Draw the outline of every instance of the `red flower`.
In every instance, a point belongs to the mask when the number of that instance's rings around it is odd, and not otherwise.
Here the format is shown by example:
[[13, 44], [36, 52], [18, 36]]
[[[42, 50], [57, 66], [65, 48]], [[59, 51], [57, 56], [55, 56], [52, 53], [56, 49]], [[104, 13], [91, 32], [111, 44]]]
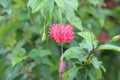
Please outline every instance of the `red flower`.
[[98, 40], [103, 42], [107, 40], [108, 38], [107, 34], [104, 32], [103, 32], [99, 34], [98, 33], [97, 38]]
[[68, 42], [73, 39], [74, 35], [73, 37], [74, 32], [73, 31], [73, 27], [69, 24], [52, 24], [50, 27], [49, 32], [49, 36], [50, 34], [51, 38], [57, 42]]

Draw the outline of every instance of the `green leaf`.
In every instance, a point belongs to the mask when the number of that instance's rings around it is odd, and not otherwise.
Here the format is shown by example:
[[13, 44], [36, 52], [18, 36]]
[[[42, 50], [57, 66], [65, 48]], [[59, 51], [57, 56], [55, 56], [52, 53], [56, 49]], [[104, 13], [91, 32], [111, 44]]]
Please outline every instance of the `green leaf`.
[[75, 10], [77, 10], [78, 6], [78, 0], [55, 0], [55, 1], [59, 7], [63, 10], [65, 10], [66, 6], [66, 5], [71, 6], [69, 7]]
[[100, 5], [104, 4], [103, 3], [103, 0], [87, 0], [87, 1], [95, 6]]
[[48, 50], [44, 50], [40, 49], [41, 50], [33, 49], [29, 52], [28, 56], [31, 58], [35, 59], [40, 57], [44, 57], [50, 55], [52, 53]]
[[82, 41], [80, 44], [79, 42], [80, 48], [83, 48], [88, 50], [89, 53], [93, 48], [92, 44], [88, 41], [86, 40], [82, 40]]
[[11, 60], [13, 66], [14, 66], [18, 63], [22, 61], [28, 57], [25, 55], [26, 52], [24, 48], [20, 48], [16, 47], [12, 49], [12, 52], [10, 60]]
[[29, 6], [33, 5], [33, 2], [34, 4], [36, 0], [28, 0], [27, 7], [31, 7]]
[[99, 61], [98, 60], [96, 57], [93, 57], [91, 60], [91, 62], [96, 69], [100, 69], [101, 62]]
[[69, 14], [72, 13], [68, 11], [66, 14], [66, 17], [68, 21], [78, 29], [82, 31], [83, 31], [81, 20], [76, 16], [73, 14]]
[[29, 0], [27, 6], [30, 7], [31, 7], [32, 11], [32, 13], [34, 13], [38, 11], [43, 7], [44, 7], [46, 0]]
[[100, 79], [102, 77], [102, 73], [101, 69], [96, 69], [96, 74], [97, 72], [96, 77], [98, 79]]
[[88, 31], [82, 31], [84, 32], [79, 32], [78, 35], [79, 35], [85, 39], [91, 42], [93, 42], [94, 39], [95, 41], [95, 37], [93, 33]]
[[76, 80], [87, 80], [87, 78], [89, 73], [89, 69], [85, 68], [83, 68], [79, 70], [77, 74]]
[[83, 54], [86, 52], [82, 51], [84, 50], [79, 47], [73, 47], [71, 48], [70, 48], [64, 52], [63, 57], [65, 57], [67, 60], [72, 59], [82, 59], [83, 58]]
[[65, 10], [65, 7], [64, 0], [55, 0], [56, 4], [63, 10]]
[[64, 0], [66, 4], [70, 6], [72, 9], [77, 10], [78, 6], [78, 0]]
[[117, 35], [113, 37], [112, 40], [112, 41], [116, 41], [120, 40], [120, 35]]
[[106, 70], [104, 66], [102, 65], [100, 65], [100, 67], [105, 73], [106, 71]]
[[93, 33], [88, 31], [82, 31], [84, 32], [79, 32], [78, 35], [79, 35], [85, 39], [85, 40], [89, 41], [92, 45], [92, 47], [93, 45], [95, 49], [97, 45], [97, 41], [98, 42], [96, 39]]
[[26, 55], [20, 56], [16, 55], [11, 57], [12, 65], [14, 66], [18, 63], [22, 61], [28, 57]]
[[102, 71], [100, 69], [96, 69], [92, 68], [89, 73], [90, 80], [97, 80], [101, 78], [102, 76]]
[[68, 70], [67, 71], [63, 73], [63, 80], [73, 80], [73, 79], [77, 74], [78, 68], [75, 66], [74, 66]]
[[111, 50], [120, 51], [120, 47], [114, 45], [108, 44], [103, 44], [105, 45], [100, 45], [98, 49], [101, 50]]
[[12, 53], [13, 53], [20, 56], [24, 55], [26, 52], [26, 50], [24, 48], [16, 47], [12, 49]]
[[63, 12], [65, 11], [65, 15], [67, 20], [73, 25], [77, 28], [81, 30], [82, 31], [83, 30], [81, 20], [80, 21], [79, 17], [76, 16], [74, 12], [74, 10], [77, 10], [78, 6], [78, 1], [76, 0], [55, 0], [55, 1], [59, 7], [60, 7]]
[[73, 79], [77, 74], [78, 68], [75, 66], [74, 66], [71, 71], [70, 71], [68, 80], [73, 80]]
[[66, 14], [66, 19], [73, 25], [78, 29], [81, 29], [79, 30], [83, 31], [82, 24], [80, 18], [75, 15], [74, 11], [70, 6], [66, 4], [65, 13], [66, 13], [65, 16]]
[[52, 18], [53, 14], [54, 2], [54, 0], [49, 0], [45, 9], [48, 9], [47, 14], [47, 18], [48, 24], [49, 24]]
[[21, 6], [21, 8], [26, 9], [26, 5], [25, 5], [24, 1], [18, 0], [14, 0], [15, 2]]

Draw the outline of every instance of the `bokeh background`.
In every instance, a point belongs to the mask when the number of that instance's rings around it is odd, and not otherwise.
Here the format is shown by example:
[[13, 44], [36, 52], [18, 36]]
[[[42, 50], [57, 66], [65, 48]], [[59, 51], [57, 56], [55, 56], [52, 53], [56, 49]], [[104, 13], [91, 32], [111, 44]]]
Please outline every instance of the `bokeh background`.
[[[29, 0], [0, 0], [0, 80], [58, 80], [58, 70], [60, 54], [60, 44], [53, 41], [48, 35], [48, 29], [50, 24], [55, 23], [59, 23], [61, 18], [60, 13], [59, 15], [59, 10], [55, 2], [53, 8], [51, 8], [52, 4], [47, 4], [49, 7], [43, 8], [45, 7], [42, 8], [43, 12], [42, 14], [42, 11], [35, 12], [37, 13], [32, 13], [31, 7], [27, 7], [28, 1]], [[78, 8], [74, 11], [76, 16], [81, 20], [83, 27], [87, 29], [87, 25], [90, 23], [92, 26], [92, 30], [96, 37], [99, 41], [99, 45], [105, 43], [110, 43], [115, 45], [120, 46], [120, 41], [111, 42], [110, 40], [116, 35], [120, 34], [120, 0], [78, 0]], [[109, 50], [104, 50], [96, 53], [99, 60], [102, 61], [106, 69], [106, 72], [103, 72], [103, 76], [102, 76], [101, 80], [120, 80], [120, 52]], [[77, 46], [82, 39], [75, 34], [75, 38], [70, 42], [64, 44], [64, 50], [74, 46]], [[63, 23], [67, 23], [69, 22], [66, 18], [63, 12], [62, 14], [62, 21]], [[42, 41], [41, 39], [44, 32], [46, 33], [46, 37], [45, 41]], [[52, 16], [50, 12], [47, 16], [47, 10], [48, 8], [52, 11]], [[75, 28], [75, 33], [79, 30]], [[77, 5], [73, 3], [72, 3], [69, 5]]]

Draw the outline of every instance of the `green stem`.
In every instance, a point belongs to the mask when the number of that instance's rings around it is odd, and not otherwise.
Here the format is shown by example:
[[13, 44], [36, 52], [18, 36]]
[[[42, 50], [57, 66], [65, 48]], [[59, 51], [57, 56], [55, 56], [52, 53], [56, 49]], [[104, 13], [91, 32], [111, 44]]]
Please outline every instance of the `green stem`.
[[[59, 7], [59, 11], [60, 19], [60, 23], [62, 23], [62, 13]], [[63, 43], [63, 42], [62, 41], [62, 43]]]
[[88, 55], [87, 59], [88, 61], [90, 57], [96, 50], [96, 49], [92, 49]]
[[63, 57], [63, 42], [61, 42], [61, 60]]
[[45, 32], [46, 24], [45, 26], [46, 21], [46, 17], [45, 16], [44, 25], [44, 34]]

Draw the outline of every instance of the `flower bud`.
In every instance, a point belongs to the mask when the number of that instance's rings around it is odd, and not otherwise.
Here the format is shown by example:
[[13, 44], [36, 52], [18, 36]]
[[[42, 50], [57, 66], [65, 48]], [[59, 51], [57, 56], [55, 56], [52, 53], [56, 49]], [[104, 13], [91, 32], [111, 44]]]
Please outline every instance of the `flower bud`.
[[64, 63], [63, 58], [60, 59], [59, 70], [59, 76], [62, 77], [62, 73], [64, 69]]

